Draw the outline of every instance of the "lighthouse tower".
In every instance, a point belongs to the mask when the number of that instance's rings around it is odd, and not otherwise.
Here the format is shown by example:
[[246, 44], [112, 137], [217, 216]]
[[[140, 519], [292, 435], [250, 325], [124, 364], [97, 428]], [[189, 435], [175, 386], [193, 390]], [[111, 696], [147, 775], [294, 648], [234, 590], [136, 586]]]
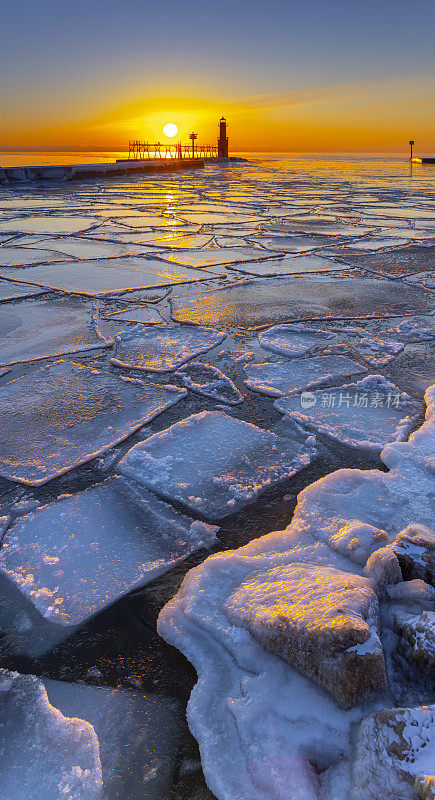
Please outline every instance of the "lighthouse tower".
[[219, 128], [218, 151], [218, 156], [221, 157], [228, 158], [228, 149], [227, 126], [226, 120], [223, 116], [219, 122]]

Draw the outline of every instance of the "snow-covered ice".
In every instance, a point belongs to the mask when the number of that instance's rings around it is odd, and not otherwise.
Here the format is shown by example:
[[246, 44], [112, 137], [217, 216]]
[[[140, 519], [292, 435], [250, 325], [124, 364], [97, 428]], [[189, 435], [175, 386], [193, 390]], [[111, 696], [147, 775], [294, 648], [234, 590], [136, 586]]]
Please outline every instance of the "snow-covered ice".
[[63, 626], [79, 625], [127, 593], [149, 583], [194, 551], [213, 544], [217, 527], [194, 521], [181, 514], [143, 488], [121, 477], [115, 477], [77, 494], [63, 497], [20, 517], [5, 535], [0, 552], [0, 569], [47, 620]]
[[262, 347], [271, 351], [291, 358], [305, 354], [314, 348], [321, 347], [330, 340], [334, 338], [334, 334], [324, 331], [316, 329], [310, 329], [304, 325], [290, 324], [275, 326], [259, 334], [258, 339]]
[[1, 275], [27, 283], [36, 285], [89, 296], [102, 296], [136, 289], [186, 283], [213, 278], [213, 273], [188, 268], [149, 257], [110, 258], [84, 261], [64, 262], [16, 268], [1, 268]]
[[89, 368], [69, 361], [59, 361], [5, 385], [0, 392], [0, 410], [2, 417], [0, 440], [0, 474], [10, 480], [32, 485], [40, 485], [109, 450], [113, 445], [122, 441], [147, 422], [185, 396], [186, 390], [119, 377], [112, 372]]
[[0, 674], [0, 758], [1, 762], [0, 779], [0, 795], [3, 800], [84, 800], [103, 800], [102, 787], [102, 772], [98, 739], [92, 724], [74, 716], [70, 719], [50, 703], [43, 682], [33, 675], [21, 675], [1, 669]]
[[276, 323], [307, 319], [322, 319], [348, 317], [367, 317], [396, 315], [410, 312], [427, 313], [433, 309], [433, 299], [428, 292], [421, 288], [386, 279], [374, 278], [335, 277], [321, 276], [263, 278], [241, 281], [224, 287], [174, 296], [171, 300], [172, 315], [179, 322], [248, 328], [262, 328]]
[[366, 373], [367, 369], [356, 362], [341, 356], [328, 355], [308, 358], [300, 358], [289, 361], [254, 363], [247, 364], [244, 368], [247, 378], [244, 383], [252, 390], [274, 397], [288, 395], [326, 383], [340, 383], [351, 376]]
[[29, 299], [14, 303], [2, 308], [0, 319], [0, 339], [1, 343], [0, 366], [21, 362], [31, 361], [45, 358], [109, 347], [113, 344], [113, 340], [105, 338], [99, 328], [96, 309], [91, 302], [58, 296], [51, 298]]
[[[355, 346], [366, 361], [376, 367], [384, 366], [392, 362], [397, 354], [404, 349], [404, 344], [393, 340], [373, 336], [360, 329], [361, 338], [354, 342]], [[356, 332], [356, 336], [360, 335]]]
[[421, 406], [381, 375], [370, 375], [352, 384], [341, 385], [338, 389], [319, 390], [303, 394], [277, 398], [274, 404], [276, 409], [306, 427], [323, 433], [332, 438], [350, 446], [377, 450], [381, 450], [387, 443], [395, 441], [404, 441], [412, 430], [421, 414]]
[[[134, 446], [118, 464], [118, 470], [126, 476], [155, 491], [167, 499], [179, 502], [210, 519], [218, 519], [234, 512], [255, 500], [261, 491], [287, 479], [309, 464], [316, 453], [313, 443], [304, 441], [303, 436], [298, 440], [290, 441], [250, 424], [217, 411], [195, 414], [177, 423]], [[198, 459], [198, 452], [203, 455]]]
[[110, 362], [116, 366], [154, 372], [166, 372], [171, 371], [193, 358], [212, 349], [225, 339], [225, 334], [210, 328], [193, 327], [169, 325], [154, 326], [147, 330], [140, 324], [123, 332], [116, 337], [116, 353]]
[[182, 376], [184, 386], [199, 394], [230, 405], [238, 405], [243, 401], [243, 397], [233, 382], [223, 373], [216, 367], [206, 364], [198, 362], [194, 362], [183, 367], [177, 374]]
[[[161, 611], [157, 628], [165, 640], [182, 651], [195, 666], [199, 679], [191, 694], [187, 711], [188, 725], [200, 744], [202, 766], [208, 785], [219, 800], [299, 800], [307, 798], [334, 800], [346, 797], [350, 787], [351, 737], [354, 724], [383, 705], [379, 700], [343, 713], [326, 695], [277, 656], [266, 651], [247, 630], [231, 623], [225, 610], [228, 601], [243, 584], [261, 577], [261, 571], [281, 568], [294, 563], [336, 568], [351, 573], [358, 572], [368, 555], [390, 540], [412, 520], [428, 525], [433, 514], [433, 488], [432, 457], [435, 426], [435, 386], [426, 393], [427, 411], [425, 423], [405, 442], [389, 444], [380, 456], [390, 471], [342, 469], [323, 478], [305, 489], [299, 496], [294, 518], [286, 530], [268, 534], [235, 551], [217, 553], [188, 573], [178, 593]], [[361, 781], [355, 781], [355, 796], [361, 797]], [[386, 786], [392, 776], [383, 770]], [[367, 745], [378, 747], [371, 735]], [[371, 763], [378, 764], [376, 753]]]
[[434, 773], [435, 757], [435, 705], [416, 708], [402, 708], [384, 709], [367, 718], [361, 724], [358, 732], [355, 763], [353, 767], [353, 784], [349, 800], [380, 800], [380, 798], [400, 798], [400, 800], [413, 800], [417, 796], [413, 786], [418, 775], [430, 775]]
[[175, 759], [181, 726], [177, 702], [153, 694], [134, 692], [123, 689], [102, 688], [44, 679], [49, 701], [66, 716], [83, 718], [92, 725], [97, 737], [102, 770], [104, 800], [166, 800], [169, 794], [171, 777], [175, 768]]
[[423, 320], [416, 319], [406, 319], [397, 325], [387, 330], [386, 334], [399, 339], [404, 342], [416, 342], [431, 341], [435, 339], [435, 328]]

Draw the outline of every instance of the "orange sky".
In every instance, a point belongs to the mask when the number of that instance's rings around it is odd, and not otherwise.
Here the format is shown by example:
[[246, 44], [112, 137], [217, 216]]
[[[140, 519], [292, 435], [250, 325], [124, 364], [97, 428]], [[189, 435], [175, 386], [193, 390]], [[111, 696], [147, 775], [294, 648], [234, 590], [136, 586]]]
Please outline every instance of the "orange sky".
[[203, 143], [215, 143], [218, 119], [223, 113], [229, 120], [230, 150], [327, 152], [331, 151], [406, 152], [408, 139], [414, 137], [419, 154], [435, 153], [434, 40], [435, 5], [433, 0], [398, 0], [303, 0], [220, 0], [219, 4], [198, 5], [197, 0], [167, 0], [161, 5], [143, 0], [131, 0], [127, 6], [112, 0], [75, 0], [74, 6], [51, 0], [21, 0], [20, 4], [7, 4], [2, 14], [3, 37], [0, 58], [0, 148], [36, 147], [125, 149], [130, 138], [164, 141], [162, 126], [170, 120], [178, 125], [183, 142], [193, 128]]

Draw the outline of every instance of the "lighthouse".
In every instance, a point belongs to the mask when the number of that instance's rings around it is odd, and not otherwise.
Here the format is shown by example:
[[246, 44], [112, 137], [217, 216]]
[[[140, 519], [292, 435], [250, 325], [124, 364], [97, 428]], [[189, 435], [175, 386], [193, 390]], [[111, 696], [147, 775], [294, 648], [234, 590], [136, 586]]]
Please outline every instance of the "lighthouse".
[[219, 122], [218, 154], [218, 156], [221, 157], [228, 158], [228, 149], [227, 126], [226, 119], [222, 116]]

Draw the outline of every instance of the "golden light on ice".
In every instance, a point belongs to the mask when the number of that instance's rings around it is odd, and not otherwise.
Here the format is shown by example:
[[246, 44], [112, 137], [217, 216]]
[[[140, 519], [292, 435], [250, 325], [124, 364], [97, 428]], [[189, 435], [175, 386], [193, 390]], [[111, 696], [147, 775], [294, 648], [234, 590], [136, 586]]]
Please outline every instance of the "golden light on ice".
[[168, 137], [175, 137], [178, 132], [178, 127], [173, 123], [168, 123], [164, 126], [163, 130], [164, 134]]

